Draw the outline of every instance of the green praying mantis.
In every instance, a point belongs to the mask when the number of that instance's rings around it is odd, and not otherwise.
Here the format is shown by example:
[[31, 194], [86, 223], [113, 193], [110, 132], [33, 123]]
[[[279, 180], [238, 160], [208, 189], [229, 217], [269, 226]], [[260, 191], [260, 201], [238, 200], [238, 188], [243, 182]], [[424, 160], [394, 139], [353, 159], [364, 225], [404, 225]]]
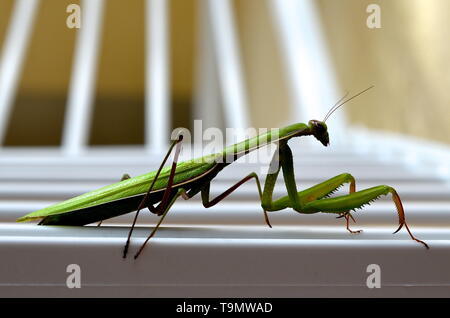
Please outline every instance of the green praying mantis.
[[[361, 208], [382, 196], [391, 194], [398, 214], [399, 226], [395, 234], [404, 226], [412, 239], [429, 248], [426, 243], [414, 237], [407, 224], [401, 199], [394, 188], [386, 185], [375, 186], [364, 190], [356, 191], [356, 180], [350, 173], [344, 173], [302, 191], [298, 191], [294, 174], [293, 157], [288, 141], [293, 138], [304, 136], [313, 136], [325, 146], [329, 146], [329, 136], [326, 121], [339, 107], [373, 87], [372, 86], [344, 101], [346, 95], [333, 106], [322, 121], [310, 120], [308, 124], [298, 123], [279, 129], [275, 136], [270, 131], [226, 148], [222, 152], [179, 163], [178, 160], [183, 136], [179, 135], [172, 143], [158, 170], [131, 178], [126, 175], [118, 182], [36, 211], [21, 217], [17, 221], [26, 221], [40, 219], [40, 225], [67, 225], [80, 226], [97, 222], [131, 212], [136, 211], [123, 252], [123, 258], [127, 256], [132, 234], [140, 211], [145, 208], [160, 217], [158, 222], [135, 255], [135, 259], [141, 254], [148, 241], [154, 236], [172, 206], [179, 197], [188, 200], [200, 192], [203, 205], [206, 209], [213, 206], [225, 198], [247, 181], [255, 179], [266, 224], [271, 227], [268, 216], [268, 212], [283, 210], [289, 208], [302, 214], [325, 213], [336, 214], [338, 218], [345, 218], [347, 230], [351, 233], [360, 233], [349, 228], [349, 219], [355, 221], [351, 212]], [[276, 143], [279, 149], [272, 158], [271, 167], [276, 167], [267, 174], [263, 190], [258, 175], [251, 173], [224, 192], [213, 199], [210, 198], [210, 183], [221, 170], [239, 158], [270, 143]], [[273, 200], [273, 192], [280, 170], [282, 170], [287, 196]], [[349, 194], [333, 197], [329, 196], [344, 184], [349, 184]], [[164, 168], [166, 162], [175, 147], [172, 165]]]

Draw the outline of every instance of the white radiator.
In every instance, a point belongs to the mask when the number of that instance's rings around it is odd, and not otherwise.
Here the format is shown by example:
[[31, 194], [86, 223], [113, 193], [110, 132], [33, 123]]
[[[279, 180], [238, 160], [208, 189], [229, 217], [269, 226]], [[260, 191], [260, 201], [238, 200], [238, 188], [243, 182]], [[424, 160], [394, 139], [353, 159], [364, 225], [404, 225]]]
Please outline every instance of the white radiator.
[[[354, 214], [358, 223], [351, 226], [365, 231], [354, 236], [346, 231], [343, 220], [327, 214], [302, 215], [290, 210], [270, 213], [273, 229], [265, 226], [255, 185], [249, 182], [215, 207], [204, 209], [198, 197], [186, 202], [182, 200], [176, 202], [162, 227], [138, 259], [134, 261], [131, 256], [149, 233], [157, 217], [142, 212], [138, 230], [134, 232], [129, 259], [122, 260], [121, 254], [132, 215], [125, 215], [105, 222], [102, 227], [71, 227], [43, 226], [13, 222], [17, 217], [50, 204], [116, 181], [123, 172], [138, 174], [157, 168], [155, 157], [139, 156], [110, 159], [99, 156], [85, 157], [82, 162], [56, 162], [54, 158], [41, 158], [34, 163], [11, 155], [2, 156], [0, 179], [0, 247], [2, 258], [0, 269], [0, 296], [101, 296], [202, 297], [225, 296], [229, 297], [380, 296], [449, 296], [450, 276], [447, 271], [450, 261], [450, 189], [445, 181], [426, 171], [420, 173], [394, 160], [380, 160], [376, 152], [358, 153], [347, 147], [314, 149], [293, 140], [298, 146], [295, 152], [296, 169], [299, 187], [304, 188], [342, 172], [350, 172], [357, 178], [357, 189], [383, 184], [394, 185], [403, 199], [408, 223], [414, 235], [430, 244], [430, 250], [411, 240], [404, 230], [392, 235], [397, 225], [396, 209], [390, 200], [380, 200]], [[238, 163], [225, 169], [212, 183], [212, 196], [219, 194], [249, 172], [258, 169], [255, 165]], [[69, 289], [66, 285], [68, 264], [78, 264], [81, 269], [81, 289]], [[381, 289], [371, 289], [366, 286], [369, 264], [378, 264], [381, 270]], [[285, 195], [284, 184], [278, 183], [275, 195]]]

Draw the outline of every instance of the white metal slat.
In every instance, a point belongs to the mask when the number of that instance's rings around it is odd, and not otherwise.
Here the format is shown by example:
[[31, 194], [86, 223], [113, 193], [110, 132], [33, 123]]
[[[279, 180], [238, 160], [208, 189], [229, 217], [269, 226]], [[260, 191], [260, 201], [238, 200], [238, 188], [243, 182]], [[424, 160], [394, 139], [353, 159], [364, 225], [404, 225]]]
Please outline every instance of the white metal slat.
[[[448, 295], [450, 278], [448, 269], [450, 262], [448, 257], [449, 241], [441, 238], [450, 236], [448, 231], [416, 231], [417, 235], [427, 240], [433, 248], [427, 251], [410, 240], [404, 232], [392, 240], [392, 234], [381, 229], [374, 229], [372, 239], [365, 239], [365, 234], [348, 238], [349, 234], [331, 229], [316, 229], [313, 237], [311, 229], [287, 228], [273, 231], [269, 238], [266, 234], [267, 230], [230, 228], [225, 232], [220, 229], [184, 229], [186, 238], [180, 238], [180, 229], [162, 229], [160, 238], [154, 238], [152, 244], [137, 261], [120, 259], [127, 228], [88, 228], [74, 229], [51, 227], [39, 227], [37, 231], [30, 226], [17, 225], [11, 230], [2, 228], [8, 235], [0, 236], [0, 251], [5, 261], [0, 262], [0, 296], [30, 296], [65, 297], [106, 297], [110, 296], [139, 297], [251, 297], [341, 297], [345, 296], [386, 297], [411, 296], [433, 297]], [[382, 270], [382, 289], [370, 289], [366, 286], [367, 266], [375, 262]], [[66, 284], [65, 269], [74, 262], [81, 267], [81, 289], [69, 289]], [[130, 251], [134, 252], [148, 234], [148, 229], [136, 229]], [[424, 259], [438, 265], [431, 271], [420, 265], [417, 260]], [[40, 257], [32, 257], [38, 250]], [[31, 262], [32, 270], [28, 268]]]
[[[164, 222], [163, 227], [171, 227], [175, 225], [181, 227], [210, 226], [221, 226], [225, 227], [230, 225], [253, 226], [264, 226], [264, 220], [259, 202], [253, 198], [257, 194], [247, 195], [245, 200], [240, 201], [231, 199], [223, 203], [207, 209], [203, 208], [199, 199], [194, 199], [188, 202], [176, 202]], [[421, 228], [450, 228], [450, 201], [415, 200], [411, 201], [406, 198], [404, 205], [409, 223], [412, 229]], [[344, 220], [338, 220], [333, 216], [325, 214], [306, 215], [297, 213], [291, 210], [286, 210], [268, 214], [274, 229], [285, 226], [309, 227], [312, 232], [318, 227], [333, 227], [345, 233]], [[374, 226], [394, 229], [397, 224], [397, 216], [392, 201], [379, 201], [354, 214], [357, 223], [351, 226], [363, 230]], [[40, 200], [2, 200], [0, 207], [0, 223], [13, 224], [17, 218], [37, 209], [43, 208], [60, 201]], [[132, 224], [133, 214], [127, 214], [102, 222], [106, 226], [115, 226], [128, 227]], [[158, 218], [147, 211], [140, 216], [138, 226], [151, 226], [157, 222]], [[391, 239], [395, 240], [397, 238], [394, 234]], [[271, 229], [267, 228], [269, 234]]]
[[392, 132], [368, 130], [367, 128], [357, 127], [352, 127], [351, 132], [355, 137], [351, 142], [360, 147], [363, 152], [367, 149], [371, 149], [379, 153], [387, 160], [395, 160], [403, 165], [420, 171], [424, 170], [432, 176], [437, 177], [450, 183], [450, 146], [433, 141], [392, 133]]
[[0, 146], [3, 144], [9, 119], [13, 101], [16, 93], [19, 77], [21, 73], [25, 53], [38, 7], [40, 0], [17, 0], [14, 7], [10, 25], [7, 32], [0, 61]]
[[170, 138], [170, 119], [171, 114], [169, 100], [169, 49], [167, 13], [167, 1], [163, 0], [146, 0], [146, 66], [145, 115], [146, 121], [145, 136], [145, 140], [147, 151], [155, 153], [161, 153], [165, 152]]
[[[327, 52], [316, 10], [316, 6], [313, 0], [285, 0], [281, 1], [271, 0], [270, 2], [275, 28], [277, 29], [285, 63], [285, 73], [287, 74], [291, 98], [294, 109], [294, 117], [303, 120], [315, 119], [322, 120], [329, 109], [340, 98], [333, 69]], [[333, 134], [333, 141], [343, 142], [344, 138], [349, 138], [345, 132], [346, 123], [345, 112], [341, 110], [333, 115], [333, 120], [327, 123]]]
[[75, 55], [68, 96], [67, 108], [64, 125], [62, 148], [63, 152], [69, 155], [79, 155], [83, 153], [87, 144], [90, 130], [95, 83], [96, 77], [98, 52], [101, 41], [100, 40], [104, 2], [104, 0], [85, 0], [82, 3], [83, 13], [82, 25], [78, 32], [75, 48]]
[[[35, 165], [31, 164], [26, 166], [16, 165], [2, 165], [0, 171], [3, 181], [12, 182], [40, 182], [45, 181], [52, 182], [69, 183], [73, 181], [86, 182], [96, 182], [100, 183], [105, 182], [114, 183], [123, 173], [127, 173], [134, 177], [157, 169], [158, 163], [148, 165], [128, 165], [130, 164], [108, 166], [104, 165], [67, 165], [49, 166]], [[296, 175], [299, 180], [310, 181], [315, 181], [330, 177], [343, 171], [351, 172], [354, 176], [374, 181], [383, 179], [387, 182], [395, 181], [402, 182], [418, 182], [423, 183], [435, 179], [425, 173], [417, 174], [409, 174], [405, 173], [406, 169], [399, 165], [382, 165], [370, 164], [351, 167], [352, 161], [333, 166], [327, 166], [327, 161], [322, 160], [318, 163], [313, 164], [306, 162], [296, 165]], [[234, 179], [246, 172], [261, 172], [262, 174], [267, 171], [260, 171], [261, 165], [253, 165], [235, 164], [240, 170], [228, 168], [222, 172], [217, 176], [217, 180], [225, 181], [229, 181]]]
[[[102, 182], [85, 182], [80, 181], [67, 183], [59, 182], [54, 183], [42, 182], [29, 182], [25, 183], [9, 182], [0, 182], [0, 194], [2, 199], [9, 198], [19, 198], [23, 197], [34, 198], [39, 198], [66, 199], [100, 188], [108, 183]], [[401, 183], [390, 180], [386, 180], [388, 185], [396, 188], [401, 194], [402, 198], [410, 198], [424, 199], [428, 197], [431, 200], [449, 200], [449, 187], [441, 182], [437, 182], [433, 184], [427, 183], [422, 184], [417, 182], [412, 185], [405, 183]], [[249, 183], [240, 187], [239, 190], [234, 193], [230, 199], [237, 199], [241, 200], [246, 199], [255, 200], [258, 198], [255, 186]], [[212, 186], [211, 195], [215, 196], [223, 192], [233, 184], [242, 179], [242, 174], [235, 179], [222, 182], [215, 180]], [[298, 180], [298, 185], [299, 189], [304, 189], [325, 180], [325, 178], [305, 182], [302, 180]], [[358, 179], [358, 189], [363, 189], [379, 185], [379, 180], [369, 182]], [[275, 196], [285, 196], [284, 184], [280, 181], [277, 188], [273, 191]], [[342, 189], [341, 194], [346, 192]]]
[[225, 125], [221, 111], [221, 103], [219, 82], [218, 80], [217, 57], [214, 53], [214, 45], [208, 6], [208, 0], [199, 0], [199, 10], [197, 26], [197, 31], [199, 35], [197, 43], [197, 48], [198, 52], [196, 58], [196, 66], [197, 64], [195, 84], [196, 84], [193, 109], [195, 119], [202, 119], [202, 124], [206, 127], [217, 127], [223, 129]]
[[[239, 54], [237, 37], [235, 29], [234, 17], [229, 0], [218, 0], [214, 1], [207, 1], [209, 16], [212, 30], [211, 31], [214, 42], [215, 53], [222, 99], [223, 98], [225, 122], [227, 128], [233, 128], [238, 129], [235, 138], [240, 141], [246, 138], [244, 130], [250, 126], [247, 101]], [[230, 142], [236, 142], [236, 140], [231, 140]]]

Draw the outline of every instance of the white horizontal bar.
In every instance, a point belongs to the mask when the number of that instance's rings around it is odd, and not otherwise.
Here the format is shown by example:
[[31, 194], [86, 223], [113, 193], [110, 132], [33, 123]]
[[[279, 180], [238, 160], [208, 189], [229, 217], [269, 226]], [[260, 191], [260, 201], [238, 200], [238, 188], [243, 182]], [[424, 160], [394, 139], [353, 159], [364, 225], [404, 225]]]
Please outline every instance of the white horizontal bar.
[[[111, 160], [115, 160], [115, 157], [119, 157], [120, 159], [137, 157], [156, 158], [162, 161], [163, 155], [155, 151], [150, 153], [142, 147], [137, 147], [132, 145], [128, 146], [98, 146], [86, 148], [82, 157], [72, 158], [66, 158], [60, 153], [60, 149], [57, 147], [12, 147], [0, 149], [0, 160], [4, 157], [9, 158], [15, 158], [25, 160], [24, 155], [32, 161], [35, 157], [44, 158], [59, 158], [62, 160], [82, 160], [86, 157], [112, 157]], [[340, 146], [318, 147], [313, 144], [306, 143], [301, 139], [296, 142], [292, 148], [294, 154], [299, 156], [318, 155], [322, 156], [333, 155], [342, 155], [353, 156], [363, 153], [352, 147], [346, 146], [342, 147]], [[204, 149], [196, 147], [192, 145], [184, 144], [183, 148], [187, 148], [192, 150], [191, 154], [203, 153]], [[211, 155], [211, 152], [206, 153]]]
[[[162, 158], [154, 156], [150, 157], [139, 155], [133, 156], [121, 155], [114, 152], [97, 155], [87, 155], [80, 157], [73, 157], [49, 156], [39, 153], [26, 157], [16, 152], [8, 154], [2, 152], [0, 159], [0, 165], [4, 165], [31, 166], [35, 165], [46, 166], [77, 166], [100, 165], [111, 166], [116, 165], [125, 166], [130, 166], [137, 165], [141, 166], [160, 165]], [[345, 164], [349, 166], [353, 165], [380, 164], [380, 161], [370, 157], [363, 157], [353, 154], [344, 153], [325, 156], [319, 154], [309, 153], [305, 153], [294, 158], [295, 163], [314, 164], [319, 164], [340, 165]], [[182, 158], [179, 162], [190, 160], [196, 158], [191, 156]], [[389, 164], [396, 164], [394, 161]]]
[[[115, 182], [120, 179], [123, 174], [127, 173], [131, 176], [136, 176], [144, 174], [157, 169], [159, 164], [144, 165], [100, 166], [96, 165], [82, 166], [57, 166], [51, 167], [38, 165], [22, 166], [14, 166], [4, 165], [0, 166], [0, 181], [4, 180], [17, 181], [33, 181], [37, 180], [60, 181], [102, 181], [107, 180], [111, 182]], [[345, 171], [353, 174], [359, 181], [370, 180], [386, 180], [386, 182], [394, 180], [403, 181], [429, 181], [436, 180], [425, 174], [409, 174], [406, 169], [395, 166], [386, 166], [366, 165], [352, 166], [343, 164], [339, 165], [331, 165], [324, 168], [320, 165], [316, 165], [297, 164], [295, 166], [296, 174], [299, 179], [319, 180], [339, 174]], [[265, 165], [236, 164], [235, 166], [227, 167], [217, 176], [215, 180], [231, 180], [244, 177], [247, 172], [255, 171], [259, 173], [261, 168]], [[265, 173], [261, 173], [261, 177], [265, 178]]]
[[[96, 189], [107, 184], [84, 182], [61, 184], [54, 185], [41, 182], [36, 182], [32, 184], [10, 183], [1, 182], [0, 185], [0, 198], [6, 199], [19, 198], [37, 199], [35, 198], [61, 200], [70, 198]], [[450, 194], [449, 187], [441, 184], [430, 185], [426, 187], [419, 187], [407, 183], [403, 184], [398, 184], [392, 183], [392, 185], [404, 200], [450, 200]], [[244, 184], [230, 196], [230, 200], [257, 200], [258, 198], [256, 186], [253, 184]], [[229, 188], [233, 184], [220, 182], [211, 185], [211, 195], [214, 197], [222, 193]], [[286, 196], [286, 190], [284, 184], [278, 184], [274, 191], [274, 196]], [[297, 184], [298, 189], [304, 189], [315, 184], [310, 182], [303, 182]], [[356, 189], [363, 189], [377, 185], [376, 183], [360, 183]], [[338, 193], [346, 193], [347, 186]], [[200, 195], [194, 198], [200, 198]]]
[[[212, 224], [221, 225], [254, 225], [265, 226], [260, 203], [255, 201], [238, 202], [229, 200], [207, 209], [202, 206], [201, 202], [197, 201], [178, 202], [174, 205], [165, 220], [163, 226], [184, 225], [208, 225]], [[425, 201], [404, 201], [403, 204], [408, 222], [413, 230], [415, 226], [426, 226], [439, 228], [450, 227], [450, 200], [441, 202]], [[337, 220], [334, 215], [320, 213], [311, 215], [297, 213], [290, 209], [282, 211], [269, 213], [269, 217], [274, 228], [287, 225], [304, 226], [335, 226], [346, 232], [343, 219]], [[384, 201], [379, 201], [352, 214], [358, 223], [350, 225], [354, 228], [363, 229], [369, 226], [378, 226], [395, 227], [398, 221], [395, 207], [392, 202]], [[41, 200], [21, 201], [5, 200], [0, 202], [0, 222], [14, 222], [17, 218], [34, 211], [51, 205], [58, 202]], [[118, 225], [127, 226], [131, 225], [134, 212], [104, 221], [103, 225]], [[146, 211], [139, 216], [138, 226], [151, 224], [155, 224], [160, 218]]]
[[[334, 226], [316, 226], [313, 231], [309, 226], [300, 225], [282, 226], [270, 228], [262, 224], [253, 226], [243, 225], [206, 225], [192, 226], [162, 226], [158, 231], [158, 239], [174, 239], [179, 238], [180, 240], [192, 238], [217, 239], [250, 239], [269, 240], [273, 239], [282, 240], [313, 240], [317, 239], [351, 241], [383, 241], [387, 240], [398, 241], [411, 241], [411, 246], [416, 245], [406, 230], [393, 234], [391, 227], [371, 226], [368, 230], [357, 235], [349, 235], [345, 228]], [[125, 239], [129, 227], [105, 226], [40, 226], [35, 224], [15, 223], [0, 223], [0, 240], [5, 238], [24, 237], [67, 238], [71, 239], [75, 238], [112, 239]], [[450, 241], [450, 227], [440, 228], [417, 227], [414, 232], [425, 240], [435, 240]], [[135, 237], [139, 240], [145, 238], [153, 225], [149, 227], [138, 227]]]
[[[450, 265], [450, 230], [419, 229], [414, 232], [431, 246], [430, 250], [411, 240], [407, 233], [391, 234], [391, 228], [372, 229], [370, 234], [351, 236], [334, 228], [324, 227], [315, 229], [286, 227], [275, 230], [267, 237], [267, 229], [240, 227], [162, 228], [136, 261], [132, 257], [151, 229], [139, 228], [135, 230], [131, 244], [130, 257], [124, 260], [121, 255], [128, 228], [60, 227], [25, 225], [0, 225], [0, 253], [3, 257], [0, 266], [0, 296], [92, 297], [96, 296], [157, 297], [247, 297], [338, 296], [369, 297], [420, 296], [435, 297], [448, 295], [450, 276], [448, 269]], [[382, 289], [367, 289], [367, 266], [374, 263], [380, 266], [382, 273]], [[67, 265], [75, 263], [81, 267], [81, 289], [67, 289]]]
[[351, 141], [355, 144], [365, 144], [364, 147], [370, 149], [378, 153], [378, 157], [387, 161], [396, 161], [400, 163], [411, 171], [425, 171], [431, 176], [450, 182], [450, 146], [442, 143], [397, 133], [373, 130], [369, 130], [366, 128], [356, 126], [351, 128], [351, 133], [356, 137]]
[[[44, 171], [53, 167], [59, 169], [68, 168], [66, 169], [103, 168], [107, 170], [123, 169], [125, 167], [131, 167], [141, 169], [149, 169], [155, 166], [159, 166], [161, 161], [154, 158], [136, 157], [125, 158], [85, 157], [79, 158], [79, 160], [66, 160], [55, 157], [51, 158], [41, 158], [37, 157], [33, 159], [17, 158], [13, 157], [9, 158], [4, 157], [0, 159], [0, 165], [8, 169], [27, 169], [30, 171], [33, 169], [43, 169]], [[395, 168], [407, 170], [401, 163], [389, 162], [381, 163], [372, 158], [344, 157], [326, 157], [304, 156], [294, 160], [294, 164], [299, 167], [303, 166], [314, 167], [322, 166], [345, 167], [352, 167], [372, 169], [391, 169]], [[240, 162], [229, 167], [232, 169], [237, 166], [245, 166], [251, 168], [257, 168], [261, 164], [246, 162]]]

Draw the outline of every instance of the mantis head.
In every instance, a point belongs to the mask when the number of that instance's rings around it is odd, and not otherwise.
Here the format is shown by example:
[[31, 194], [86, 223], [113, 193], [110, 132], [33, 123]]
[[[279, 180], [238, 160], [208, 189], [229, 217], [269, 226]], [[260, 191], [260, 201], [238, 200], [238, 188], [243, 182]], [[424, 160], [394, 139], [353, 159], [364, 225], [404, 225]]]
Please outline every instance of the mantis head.
[[362, 94], [368, 90], [374, 87], [373, 85], [364, 90], [345, 100], [344, 100], [348, 93], [345, 94], [328, 112], [325, 117], [323, 121], [315, 120], [309, 120], [308, 124], [311, 134], [325, 146], [329, 146], [329, 137], [327, 125], [325, 123], [328, 118], [338, 109], [343, 105], [358, 96]]
[[308, 125], [312, 135], [325, 146], [329, 146], [329, 137], [328, 130], [327, 126], [324, 121], [314, 120], [309, 120]]

